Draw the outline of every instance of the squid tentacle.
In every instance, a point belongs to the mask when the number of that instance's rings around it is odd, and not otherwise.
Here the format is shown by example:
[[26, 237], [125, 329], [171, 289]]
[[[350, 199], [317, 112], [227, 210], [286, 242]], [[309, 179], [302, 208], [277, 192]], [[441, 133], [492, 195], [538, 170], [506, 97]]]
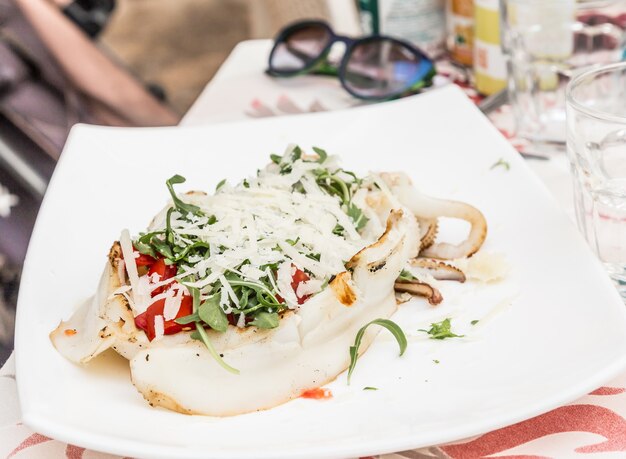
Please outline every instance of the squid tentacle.
[[471, 227], [468, 237], [462, 243], [454, 244], [443, 242], [436, 242], [429, 247], [422, 248], [419, 256], [441, 259], [453, 259], [471, 256], [479, 250], [487, 235], [487, 224], [484, 215], [476, 208], [463, 202], [434, 198], [421, 193], [411, 185], [410, 179], [404, 173], [380, 174], [394, 196], [417, 217], [421, 219], [434, 220], [445, 217], [465, 220], [470, 223]]

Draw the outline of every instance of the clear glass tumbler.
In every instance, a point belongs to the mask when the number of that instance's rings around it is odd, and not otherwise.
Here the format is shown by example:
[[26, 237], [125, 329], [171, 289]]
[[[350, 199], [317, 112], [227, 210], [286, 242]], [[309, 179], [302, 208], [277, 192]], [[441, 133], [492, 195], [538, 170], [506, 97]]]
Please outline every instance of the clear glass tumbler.
[[626, 300], [626, 63], [619, 63], [588, 71], [577, 76], [571, 81], [566, 91], [567, 105], [567, 149], [573, 175], [576, 212], [579, 228], [616, 283], [622, 297]]
[[517, 126], [517, 135], [537, 143], [564, 144], [566, 135], [565, 114], [565, 86], [575, 74], [596, 66], [618, 62], [623, 59], [626, 40], [626, 0], [501, 0], [502, 28], [502, 44], [508, 67], [508, 88]]

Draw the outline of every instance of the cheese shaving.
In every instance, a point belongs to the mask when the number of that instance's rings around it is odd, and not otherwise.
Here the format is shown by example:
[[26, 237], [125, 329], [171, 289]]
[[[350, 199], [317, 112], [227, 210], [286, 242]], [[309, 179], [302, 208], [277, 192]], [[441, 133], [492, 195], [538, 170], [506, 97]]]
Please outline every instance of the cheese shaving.
[[120, 238], [120, 244], [124, 260], [132, 260], [132, 263], [125, 263], [126, 270], [128, 274], [131, 287], [132, 287], [133, 303], [136, 305], [142, 302], [141, 294], [138, 290], [139, 278], [137, 268], [135, 262], [133, 247], [128, 229], [124, 229], [121, 233]]
[[155, 315], [154, 320], [155, 340], [157, 340], [163, 337], [164, 335], [164, 317], [161, 315]]
[[[385, 229], [378, 221], [370, 226], [381, 231], [361, 231], [371, 218], [378, 218], [363, 198], [357, 207], [351, 199], [363, 187], [372, 187], [372, 180], [364, 181], [339, 169], [336, 157], [328, 157], [321, 163], [311, 159], [303, 159], [298, 148], [290, 145], [283, 157], [237, 185], [224, 184], [212, 195], [196, 192], [172, 196], [173, 203], [158, 214], [150, 225], [150, 235], [144, 239], [159, 259], [165, 253], [166, 264], [176, 263], [177, 276], [160, 282], [157, 275], [137, 277], [136, 265], [129, 275], [135, 300], [134, 311], [137, 315], [146, 310], [149, 303], [164, 299], [164, 320], [171, 320], [179, 314], [183, 296], [169, 292], [180, 283], [199, 290], [201, 302], [214, 295], [219, 295], [219, 304], [226, 314], [234, 313], [239, 327], [246, 327], [246, 313], [254, 316], [260, 312], [275, 314], [286, 308], [299, 308], [299, 299], [318, 293], [331, 277], [345, 270], [345, 263], [355, 254], [375, 241]], [[294, 284], [294, 274], [301, 269], [309, 280]], [[160, 288], [166, 290], [152, 297], [155, 290]], [[169, 253], [178, 258], [173, 261], [167, 259]], [[172, 185], [181, 181], [169, 182], [170, 191]]]
[[173, 290], [169, 290], [165, 292], [170, 294], [165, 298], [163, 313], [163, 317], [166, 321], [175, 319], [180, 309], [182, 302], [182, 292], [183, 291], [179, 290], [177, 295], [173, 295]]

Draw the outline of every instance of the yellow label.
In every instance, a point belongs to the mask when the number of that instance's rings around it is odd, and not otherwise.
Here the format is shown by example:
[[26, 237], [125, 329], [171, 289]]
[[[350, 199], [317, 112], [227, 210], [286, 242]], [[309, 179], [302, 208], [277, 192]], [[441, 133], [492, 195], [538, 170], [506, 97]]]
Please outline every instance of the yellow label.
[[489, 95], [494, 94], [506, 88], [506, 81], [501, 79], [491, 77], [487, 75], [480, 73], [475, 73], [475, 82], [476, 88], [481, 94], [485, 95]]
[[488, 9], [477, 5], [475, 8], [475, 34], [476, 38], [488, 43], [495, 44], [500, 44], [500, 37], [499, 14], [498, 10]]
[[500, 47], [500, 17], [497, 0], [477, 0], [475, 4], [475, 45], [474, 65], [476, 89], [482, 94], [491, 95], [505, 88], [507, 73], [505, 60]]

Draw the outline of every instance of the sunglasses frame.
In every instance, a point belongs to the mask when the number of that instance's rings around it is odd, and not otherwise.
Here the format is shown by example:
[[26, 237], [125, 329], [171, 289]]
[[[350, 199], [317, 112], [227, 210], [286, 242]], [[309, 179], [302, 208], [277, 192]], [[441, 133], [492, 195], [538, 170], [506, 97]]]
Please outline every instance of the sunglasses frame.
[[[276, 38], [269, 56], [267, 74], [276, 77], [292, 77], [307, 74], [313, 74], [338, 77], [343, 88], [354, 97], [364, 100], [378, 101], [395, 99], [415, 92], [430, 84], [436, 72], [433, 60], [409, 42], [389, 36], [376, 34], [356, 39], [346, 36], [336, 34], [327, 22], [317, 20], [306, 20], [297, 22], [289, 25], [280, 31]], [[367, 96], [357, 93], [348, 87], [346, 80], [346, 69], [353, 50], [359, 45], [374, 41], [387, 41], [401, 45], [422, 61], [430, 64], [431, 68], [422, 78], [411, 86], [382, 97], [376, 96]], [[280, 71], [272, 68], [272, 60], [279, 44], [284, 43], [291, 34], [301, 29], [314, 26], [321, 27], [327, 31], [329, 36], [328, 43], [316, 58], [303, 68], [291, 71]], [[338, 42], [344, 43], [346, 47], [344, 54], [338, 66], [331, 64], [327, 58], [333, 45]]]

